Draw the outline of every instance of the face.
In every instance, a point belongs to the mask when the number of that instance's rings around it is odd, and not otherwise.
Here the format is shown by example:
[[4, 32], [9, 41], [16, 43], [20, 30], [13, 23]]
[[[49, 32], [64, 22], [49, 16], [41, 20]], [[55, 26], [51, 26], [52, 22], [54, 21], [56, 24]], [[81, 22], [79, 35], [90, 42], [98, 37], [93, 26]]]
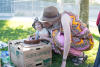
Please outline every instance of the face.
[[41, 30], [42, 29], [42, 25], [41, 24], [37, 22], [36, 24], [35, 22], [35, 26], [36, 30]]
[[47, 28], [48, 28], [56, 23], [60, 23], [58, 22], [62, 19], [60, 17], [54, 21], [48, 21], [43, 23], [43, 26]]
[[48, 28], [53, 25], [53, 22], [44, 22], [43, 25], [44, 27]]

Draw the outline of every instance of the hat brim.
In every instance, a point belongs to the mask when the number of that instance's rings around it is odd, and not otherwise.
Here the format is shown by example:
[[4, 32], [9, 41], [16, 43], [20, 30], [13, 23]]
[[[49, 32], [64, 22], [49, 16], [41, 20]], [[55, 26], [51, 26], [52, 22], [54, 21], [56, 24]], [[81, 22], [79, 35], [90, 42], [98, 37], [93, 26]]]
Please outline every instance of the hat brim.
[[48, 18], [43, 16], [42, 19], [43, 22], [50, 22], [55, 21], [60, 18], [61, 15], [59, 13], [59, 16], [52, 18]]

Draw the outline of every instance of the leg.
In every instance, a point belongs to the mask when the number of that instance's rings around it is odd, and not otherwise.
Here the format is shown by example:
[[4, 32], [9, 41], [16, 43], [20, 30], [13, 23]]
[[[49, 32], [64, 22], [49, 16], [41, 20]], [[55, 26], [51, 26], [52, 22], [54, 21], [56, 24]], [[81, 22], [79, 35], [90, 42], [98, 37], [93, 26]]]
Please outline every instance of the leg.
[[72, 59], [72, 60], [74, 64], [74, 65], [78, 65], [83, 63], [87, 58], [87, 56], [81, 51], [77, 50], [73, 48], [70, 48], [69, 53], [74, 56], [75, 56], [77, 57]]
[[100, 67], [100, 62], [98, 66], [99, 67]]
[[100, 66], [100, 39], [99, 41], [99, 48], [97, 54], [96, 61], [95, 59], [94, 67], [98, 67], [99, 64]]

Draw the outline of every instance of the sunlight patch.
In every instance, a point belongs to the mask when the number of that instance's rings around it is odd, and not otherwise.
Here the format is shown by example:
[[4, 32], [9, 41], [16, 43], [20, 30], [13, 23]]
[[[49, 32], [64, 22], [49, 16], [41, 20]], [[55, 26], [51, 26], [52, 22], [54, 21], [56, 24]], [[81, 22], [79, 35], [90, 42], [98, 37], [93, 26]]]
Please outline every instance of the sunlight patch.
[[24, 29], [32, 27], [33, 19], [32, 18], [20, 17], [13, 17], [15, 18], [11, 18], [9, 21], [8, 19], [7, 26], [14, 29], [21, 26], [22, 29]]

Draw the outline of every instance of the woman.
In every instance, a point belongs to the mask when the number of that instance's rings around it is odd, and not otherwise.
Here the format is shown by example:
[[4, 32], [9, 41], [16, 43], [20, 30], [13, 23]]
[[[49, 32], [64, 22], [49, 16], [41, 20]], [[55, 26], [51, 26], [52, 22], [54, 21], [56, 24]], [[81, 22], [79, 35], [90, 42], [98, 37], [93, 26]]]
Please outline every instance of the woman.
[[[77, 65], [84, 62], [85, 61], [87, 57], [83, 52], [83, 51], [88, 50], [90, 50], [93, 46], [94, 42], [93, 44], [93, 38], [89, 31], [84, 25], [84, 24], [79, 21], [74, 14], [66, 11], [61, 14], [58, 12], [57, 8], [53, 6], [48, 6], [50, 7], [47, 7], [44, 9], [43, 16], [42, 20], [45, 21], [43, 24], [51, 34], [52, 39], [53, 37], [53, 41], [54, 43], [52, 45], [53, 50], [57, 53], [62, 54], [63, 54], [63, 58], [62, 67], [65, 67], [66, 63], [66, 56], [68, 55], [68, 51], [72, 56], [76, 56], [75, 60], [74, 58], [73, 61], [75, 65]], [[64, 35], [65, 34], [67, 35]]]
[[[96, 59], [94, 65], [94, 67], [100, 67], [100, 38], [99, 41], [99, 47]], [[100, 34], [100, 11], [97, 18], [97, 22], [96, 23], [98, 27], [99, 32]]]

